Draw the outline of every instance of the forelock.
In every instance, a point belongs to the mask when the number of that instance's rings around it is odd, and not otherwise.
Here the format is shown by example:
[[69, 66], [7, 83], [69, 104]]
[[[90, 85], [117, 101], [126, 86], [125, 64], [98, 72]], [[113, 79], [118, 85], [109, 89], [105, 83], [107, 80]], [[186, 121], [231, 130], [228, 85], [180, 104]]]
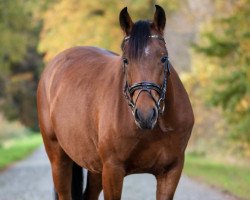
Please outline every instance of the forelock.
[[128, 54], [128, 58], [133, 60], [137, 60], [141, 58], [144, 53], [146, 47], [147, 47], [149, 39], [151, 34], [150, 27], [150, 22], [148, 21], [137, 21], [132, 28], [130, 36], [128, 42], [128, 49], [127, 47]]

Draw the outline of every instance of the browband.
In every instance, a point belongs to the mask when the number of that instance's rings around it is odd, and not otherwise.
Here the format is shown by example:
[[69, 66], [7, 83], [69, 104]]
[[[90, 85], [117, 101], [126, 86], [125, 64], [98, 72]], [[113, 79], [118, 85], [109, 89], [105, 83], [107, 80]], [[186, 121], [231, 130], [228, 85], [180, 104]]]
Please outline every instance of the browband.
[[[157, 39], [162, 40], [165, 44], [165, 40], [162, 36], [156, 35], [150, 35], [149, 38]], [[126, 36], [124, 39], [124, 42], [128, 41], [130, 38], [130, 36]]]

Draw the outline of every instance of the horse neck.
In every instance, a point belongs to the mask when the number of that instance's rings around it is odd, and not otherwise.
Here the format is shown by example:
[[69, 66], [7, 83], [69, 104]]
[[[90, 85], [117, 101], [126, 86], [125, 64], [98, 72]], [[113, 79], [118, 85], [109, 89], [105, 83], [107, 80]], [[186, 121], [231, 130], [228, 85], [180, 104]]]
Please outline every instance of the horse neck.
[[178, 75], [174, 69], [175, 68], [171, 67], [171, 74], [169, 77], [168, 87], [167, 90], [165, 104], [166, 102], [166, 108], [164, 113], [160, 120], [159, 120], [161, 128], [164, 131], [176, 130], [185, 129], [184, 125], [190, 126], [189, 125], [189, 120], [191, 125], [192, 123], [193, 113], [190, 101], [187, 93]]
[[168, 82], [166, 95], [165, 100], [165, 110], [163, 114], [159, 119], [159, 123], [162, 130], [165, 132], [172, 131], [170, 130], [174, 129], [173, 124], [175, 124], [174, 121], [176, 114], [176, 113], [178, 109], [178, 105], [181, 104], [181, 97], [179, 89], [180, 83], [179, 84], [180, 81], [178, 76], [176, 72], [172, 66], [171, 67], [171, 73], [169, 77], [168, 78]]

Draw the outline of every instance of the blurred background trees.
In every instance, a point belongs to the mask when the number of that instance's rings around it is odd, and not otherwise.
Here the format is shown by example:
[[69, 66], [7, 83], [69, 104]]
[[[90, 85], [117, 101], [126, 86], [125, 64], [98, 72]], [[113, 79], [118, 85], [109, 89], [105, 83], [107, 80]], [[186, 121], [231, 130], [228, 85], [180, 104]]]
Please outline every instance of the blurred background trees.
[[79, 1], [75, 0], [14, 0], [8, 1], [0, 0], [0, 104], [1, 112], [8, 120], [17, 120], [29, 128], [37, 129], [37, 123], [35, 97], [37, 84], [40, 74], [44, 66], [51, 58], [64, 49], [79, 45], [99, 46], [113, 51], [120, 52], [120, 45], [123, 35], [120, 29], [118, 18], [121, 8], [127, 6], [134, 21], [143, 18], [153, 19], [154, 3], [162, 5], [165, 9], [167, 14], [166, 39], [171, 61], [179, 72], [190, 95], [196, 115], [196, 124], [190, 146], [205, 152], [209, 144], [217, 148], [222, 147], [228, 150], [228, 143], [234, 151], [247, 152], [243, 155], [250, 155], [250, 107], [250, 86], [249, 57], [250, 51], [249, 32], [250, 12], [249, 8], [250, 4], [249, 0], [232, 0], [228, 1], [216, 0], [156, 0], [128, 0], [124, 1], [108, 0]]
[[1, 28], [0, 37], [0, 68], [1, 72], [0, 77], [0, 106], [6, 117], [10, 120], [18, 119], [24, 124], [34, 129], [38, 129], [36, 120], [35, 101], [36, 86], [39, 76], [39, 68], [42, 67], [42, 58], [37, 51], [36, 47], [38, 43], [38, 39], [40, 26], [39, 22], [35, 18], [35, 9], [37, 12], [35, 1], [16, 0], [8, 1], [0, 0], [0, 30]]
[[[199, 37], [194, 41], [192, 57], [193, 65], [192, 73], [185, 75], [187, 85], [191, 86], [193, 94], [193, 98], [197, 105], [197, 99], [201, 98], [206, 110], [211, 111], [204, 121], [209, 122], [208, 118], [212, 119], [210, 128], [216, 133], [208, 136], [216, 139], [208, 139], [207, 141], [214, 140], [217, 147], [221, 148], [223, 145], [227, 151], [239, 154], [250, 155], [250, 74], [250, 33], [249, 29], [250, 21], [250, 0], [230, 1], [223, 1], [218, 0], [210, 2], [213, 7], [212, 15], [202, 22], [199, 31]], [[218, 109], [211, 108], [211, 106], [217, 107]], [[199, 116], [204, 116], [201, 112]], [[221, 119], [217, 119], [219, 115]], [[213, 114], [216, 113], [217, 117]]]
[[[203, 36], [202, 38], [195, 47], [196, 51], [202, 53], [210, 59], [211, 63], [217, 66], [210, 78], [210, 82], [215, 82], [211, 88], [210, 100], [212, 105], [219, 106], [223, 109], [228, 124], [230, 133], [233, 138], [238, 139], [247, 143], [250, 143], [250, 77], [250, 31], [249, 27], [250, 23], [250, 0], [241, 0], [239, 1], [226, 2], [218, 1], [216, 2], [217, 16], [214, 17], [210, 23], [212, 23], [208, 30], [202, 32]], [[225, 15], [225, 10], [227, 11]]]

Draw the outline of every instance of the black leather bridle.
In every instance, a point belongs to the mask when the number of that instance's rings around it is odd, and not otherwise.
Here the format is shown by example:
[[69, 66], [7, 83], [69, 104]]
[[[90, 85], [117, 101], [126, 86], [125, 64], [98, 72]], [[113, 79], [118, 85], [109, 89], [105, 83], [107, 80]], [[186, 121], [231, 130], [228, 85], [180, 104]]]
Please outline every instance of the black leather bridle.
[[[136, 103], [139, 97], [140, 93], [144, 91], [148, 92], [154, 101], [160, 114], [163, 114], [165, 107], [165, 102], [164, 102], [167, 89], [168, 77], [170, 74], [170, 65], [169, 61], [168, 56], [164, 56], [161, 60], [164, 66], [164, 76], [163, 81], [161, 86], [155, 83], [145, 81], [133, 84], [132, 86], [129, 86], [127, 79], [127, 78], [126, 66], [128, 63], [127, 59], [123, 58], [123, 71], [125, 75], [125, 83], [123, 91], [124, 95], [128, 102], [128, 104], [132, 110], [133, 115], [136, 107]], [[157, 39], [161, 40], [165, 42], [164, 38], [158, 35], [150, 35], [152, 36], [148, 36], [153, 39]], [[158, 102], [153, 96], [151, 90], [152, 90], [156, 91], [159, 95], [159, 97]], [[139, 92], [137, 96], [135, 101], [133, 101], [132, 97], [133, 93], [138, 90], [139, 90]], [[129, 37], [125, 37], [123, 42], [126, 42], [131, 37], [127, 36]]]

